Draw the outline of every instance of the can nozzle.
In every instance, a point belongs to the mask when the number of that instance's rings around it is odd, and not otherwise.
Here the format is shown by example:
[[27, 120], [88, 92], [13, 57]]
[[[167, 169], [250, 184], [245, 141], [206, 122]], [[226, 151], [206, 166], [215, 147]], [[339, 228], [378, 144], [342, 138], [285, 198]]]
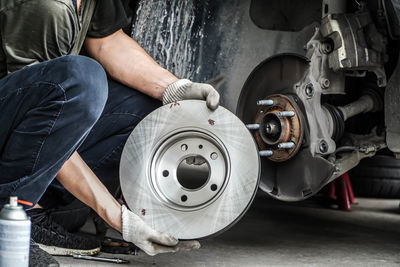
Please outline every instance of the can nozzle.
[[16, 196], [11, 196], [9, 200], [9, 203], [4, 205], [3, 209], [1, 209], [0, 214], [0, 219], [7, 220], [21, 221], [25, 220], [29, 220], [29, 218], [21, 205], [18, 204], [18, 197]]
[[18, 197], [14, 196], [11, 196], [10, 199], [9, 203], [11, 207], [15, 207], [18, 206]]

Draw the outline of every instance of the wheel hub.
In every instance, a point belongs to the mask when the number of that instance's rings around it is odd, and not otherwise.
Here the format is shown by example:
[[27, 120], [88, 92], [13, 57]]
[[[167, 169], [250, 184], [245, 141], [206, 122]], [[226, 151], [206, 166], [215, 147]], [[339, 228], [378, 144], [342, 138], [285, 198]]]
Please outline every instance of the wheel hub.
[[151, 167], [152, 186], [155, 190], [157, 197], [167, 205], [172, 208], [180, 210], [188, 210], [197, 209], [210, 204], [223, 190], [228, 181], [230, 166], [229, 157], [221, 142], [215, 137], [200, 131], [192, 131], [188, 130], [173, 134], [165, 140], [157, 150], [152, 158]]
[[292, 98], [285, 95], [280, 94], [270, 96], [263, 100], [258, 102], [260, 107], [258, 109], [255, 116], [254, 123], [259, 126], [259, 130], [254, 132], [255, 138], [260, 150], [265, 150], [273, 152], [269, 159], [276, 162], [286, 161], [295, 155], [300, 148], [303, 136], [303, 130], [301, 121], [300, 112], [295, 102]]

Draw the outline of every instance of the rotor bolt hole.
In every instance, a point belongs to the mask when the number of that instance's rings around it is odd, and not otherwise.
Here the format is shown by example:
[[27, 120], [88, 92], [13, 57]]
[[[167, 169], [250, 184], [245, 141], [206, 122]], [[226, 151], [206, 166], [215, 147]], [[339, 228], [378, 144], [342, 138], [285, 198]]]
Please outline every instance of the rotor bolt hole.
[[164, 177], [168, 177], [169, 175], [169, 171], [168, 170], [164, 170], [162, 173], [162, 174]]
[[186, 202], [188, 198], [186, 195], [182, 195], [181, 197], [181, 201], [184, 202]]
[[188, 147], [186, 144], [183, 144], [181, 147], [182, 152], [183, 151], [187, 151]]
[[218, 158], [218, 154], [214, 152], [210, 155], [210, 157], [212, 160], [216, 160]]
[[203, 149], [203, 145], [199, 145], [199, 149]]
[[210, 188], [211, 188], [212, 191], [216, 191], [218, 188], [218, 187], [216, 184], [212, 184]]

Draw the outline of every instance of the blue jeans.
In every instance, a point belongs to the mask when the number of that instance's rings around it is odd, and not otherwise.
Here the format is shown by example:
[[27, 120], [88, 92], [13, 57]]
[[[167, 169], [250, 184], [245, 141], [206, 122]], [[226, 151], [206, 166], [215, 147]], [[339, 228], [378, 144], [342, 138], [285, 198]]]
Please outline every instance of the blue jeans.
[[71, 195], [54, 179], [62, 166], [74, 152], [78, 151], [89, 166], [108, 187], [118, 187], [118, 167], [123, 146], [130, 133], [141, 119], [160, 105], [160, 102], [107, 78], [103, 68], [94, 60], [81, 56], [66, 56], [35, 65], [10, 74], [0, 80], [0, 205], [6, 203], [10, 195], [16, 195], [20, 199], [36, 204], [42, 198], [48, 202], [73, 201]]

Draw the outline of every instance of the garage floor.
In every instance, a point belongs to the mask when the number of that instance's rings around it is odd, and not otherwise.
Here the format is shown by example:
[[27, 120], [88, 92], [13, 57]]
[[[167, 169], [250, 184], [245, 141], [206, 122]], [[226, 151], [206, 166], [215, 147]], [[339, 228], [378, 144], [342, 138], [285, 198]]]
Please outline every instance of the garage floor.
[[[201, 242], [202, 246], [201, 250], [170, 255], [162, 255], [154, 257], [150, 257], [143, 254], [138, 256], [111, 255], [103, 254], [104, 256], [128, 259], [130, 263], [121, 266], [266, 266], [400, 266], [400, 217], [399, 200], [389, 200], [357, 199], [358, 205], [353, 206], [353, 212], [346, 212], [324, 208], [312, 201], [300, 203], [284, 203], [268, 199], [260, 193], [256, 198], [251, 208], [240, 222], [222, 235]], [[64, 257], [56, 257], [62, 266], [108, 266], [111, 264], [80, 260]], [[90, 223], [84, 227], [90, 230]]]

